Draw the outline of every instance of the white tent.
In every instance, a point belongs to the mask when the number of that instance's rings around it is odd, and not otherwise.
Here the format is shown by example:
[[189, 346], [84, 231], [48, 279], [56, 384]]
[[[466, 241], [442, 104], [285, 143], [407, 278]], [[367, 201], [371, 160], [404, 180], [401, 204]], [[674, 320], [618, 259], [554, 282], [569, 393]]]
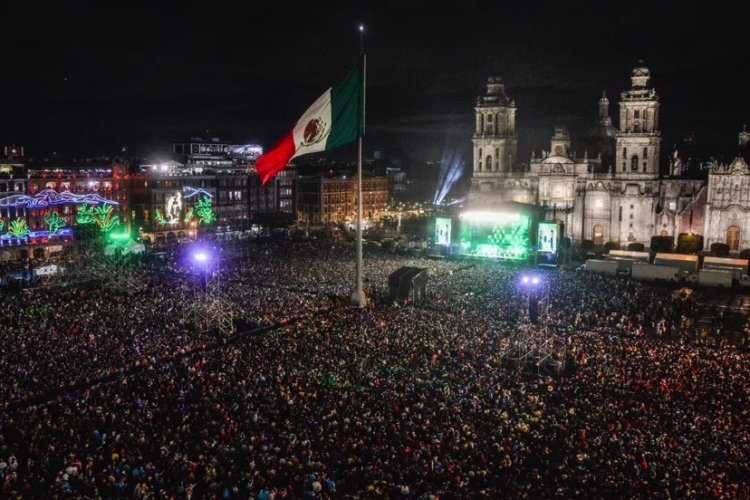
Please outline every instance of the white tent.
[[105, 256], [113, 256], [119, 248], [123, 255], [131, 254], [139, 254], [145, 251], [145, 245], [142, 243], [138, 243], [132, 240], [129, 240], [125, 243], [119, 243], [115, 245], [108, 245], [104, 248], [104, 252]]

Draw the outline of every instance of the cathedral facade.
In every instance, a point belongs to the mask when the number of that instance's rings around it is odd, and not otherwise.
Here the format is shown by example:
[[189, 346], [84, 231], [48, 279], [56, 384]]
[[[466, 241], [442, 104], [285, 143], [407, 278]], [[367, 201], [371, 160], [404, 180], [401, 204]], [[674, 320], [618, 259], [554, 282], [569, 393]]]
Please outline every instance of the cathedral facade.
[[706, 179], [683, 179], [677, 154], [671, 161], [669, 175], [659, 175], [662, 141], [659, 125], [660, 103], [656, 90], [651, 86], [650, 69], [641, 65], [632, 70], [630, 87], [619, 95], [619, 129], [613, 125], [606, 94], [599, 99], [598, 124], [587, 139], [583, 155], [577, 155], [571, 149], [571, 141], [565, 127], [556, 126], [548, 148], [532, 154], [529, 162], [519, 167], [517, 162], [516, 105], [507, 95], [501, 77], [490, 77], [486, 94], [478, 98], [475, 108], [476, 126], [473, 142], [473, 175], [468, 200], [469, 206], [490, 208], [495, 204], [511, 201], [544, 206], [547, 219], [564, 222], [565, 235], [574, 241], [592, 240], [597, 246], [613, 240], [624, 247], [631, 243], [642, 243], [648, 248], [652, 236], [671, 236], [676, 244], [680, 233], [704, 235], [706, 247], [715, 242], [727, 243], [733, 249], [750, 248], [750, 169], [740, 156], [731, 166], [716, 166]]

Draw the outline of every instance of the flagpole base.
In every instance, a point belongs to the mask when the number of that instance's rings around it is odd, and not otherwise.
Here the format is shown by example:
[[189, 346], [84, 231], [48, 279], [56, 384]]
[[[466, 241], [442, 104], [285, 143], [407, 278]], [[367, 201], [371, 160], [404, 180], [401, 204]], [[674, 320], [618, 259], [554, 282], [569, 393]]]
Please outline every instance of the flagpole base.
[[351, 295], [351, 302], [353, 306], [362, 308], [367, 306], [367, 298], [363, 290], [356, 290]]

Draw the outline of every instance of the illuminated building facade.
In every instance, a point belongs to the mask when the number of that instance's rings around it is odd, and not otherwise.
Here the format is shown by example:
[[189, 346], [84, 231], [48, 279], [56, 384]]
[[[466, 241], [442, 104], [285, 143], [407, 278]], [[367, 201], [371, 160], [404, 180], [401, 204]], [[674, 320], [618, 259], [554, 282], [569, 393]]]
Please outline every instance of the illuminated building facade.
[[250, 216], [248, 194], [249, 187], [248, 170], [253, 167], [255, 161], [262, 153], [262, 147], [255, 145], [241, 145], [233, 144], [216, 137], [191, 137], [187, 140], [173, 144], [174, 158], [183, 165], [182, 170], [197, 175], [211, 175], [215, 177], [212, 185], [215, 189], [214, 204], [218, 227], [224, 230], [240, 230], [247, 229]]
[[[98, 165], [85, 165], [78, 167], [64, 167], [46, 166], [42, 168], [28, 167], [27, 191], [29, 196], [40, 198], [45, 196], [52, 202], [28, 210], [28, 222], [30, 230], [42, 230], [48, 225], [44, 217], [56, 211], [67, 227], [74, 227], [76, 216], [81, 205], [85, 203], [92, 206], [102, 204], [111, 206], [118, 217], [121, 232], [129, 232], [131, 228], [131, 214], [129, 200], [130, 189], [127, 163], [116, 160], [104, 162]], [[62, 195], [69, 194], [74, 196], [63, 196], [59, 203], [55, 199], [61, 197], [54, 194]]]
[[250, 210], [251, 218], [256, 215], [260, 214], [283, 213], [291, 214], [295, 212], [294, 206], [295, 202], [294, 192], [295, 188], [295, 180], [297, 176], [297, 168], [293, 165], [289, 165], [270, 180], [265, 186], [261, 186], [259, 177], [256, 174], [254, 165], [249, 171], [249, 192]]
[[[379, 219], [381, 213], [386, 210], [390, 202], [390, 185], [388, 177], [364, 177], [362, 181], [363, 199], [363, 218], [372, 221]], [[354, 187], [356, 195], [356, 180]]]
[[195, 204], [204, 197], [209, 199], [213, 205], [216, 197], [216, 176], [202, 170], [197, 172], [186, 169], [185, 165], [172, 161], [162, 164], [141, 166], [139, 173], [131, 177], [131, 202], [134, 220], [141, 237], [155, 243], [163, 243], [186, 239], [194, 239], [198, 234], [200, 222], [195, 215]]
[[23, 148], [12, 147], [5, 147], [3, 156], [0, 160], [0, 262], [8, 261], [28, 257], [27, 240], [10, 237], [8, 233], [11, 223], [16, 220], [26, 220], [27, 210], [25, 204], [3, 203], [3, 201], [26, 193], [26, 173], [23, 155]]
[[[356, 179], [350, 176], [301, 176], [296, 179], [296, 202], [298, 222], [310, 224], [322, 224], [351, 222], [355, 220], [356, 214], [356, 196], [357, 192]], [[388, 177], [364, 177], [362, 182], [363, 196], [363, 217], [366, 223], [377, 220], [390, 203]]]
[[[130, 228], [129, 195], [127, 164], [119, 160], [95, 159], [79, 164], [53, 159], [37, 164], [26, 165], [23, 158], [17, 156], [4, 158], [0, 163], [0, 248], [0, 260], [26, 259], [30, 257], [44, 258], [61, 252], [77, 238], [96, 231], [88, 230], [96, 226], [107, 232], [117, 227], [126, 233]], [[79, 217], [81, 210], [91, 212], [88, 223], [81, 223]]]
[[[684, 179], [678, 162], [670, 161], [669, 175], [660, 175], [661, 142], [659, 97], [651, 84], [651, 72], [642, 64], [632, 70], [629, 88], [620, 94], [619, 111], [619, 129], [615, 128], [609, 115], [609, 102], [605, 93], [599, 100], [598, 123], [585, 142], [582, 155], [573, 152], [567, 130], [556, 126], [548, 149], [533, 153], [527, 165], [512, 164], [515, 145], [515, 103], [507, 96], [498, 76], [489, 79], [486, 94], [477, 100], [472, 183], [468, 199], [470, 208], [481, 208], [512, 201], [543, 206], [546, 220], [557, 220], [564, 223], [564, 235], [575, 241], [590, 240], [599, 246], [613, 240], [623, 246], [632, 242], [649, 246], [652, 236], [670, 236], [677, 244], [679, 235], [689, 233], [705, 235], [707, 242], [731, 242], [731, 248], [750, 247], [750, 228], [739, 220], [750, 220], [750, 200], [746, 207], [727, 194], [727, 189], [739, 189], [739, 193], [749, 192], [750, 175], [744, 162], [736, 161], [731, 166], [714, 168], [707, 185], [706, 179]], [[733, 209], [727, 204], [733, 199]]]

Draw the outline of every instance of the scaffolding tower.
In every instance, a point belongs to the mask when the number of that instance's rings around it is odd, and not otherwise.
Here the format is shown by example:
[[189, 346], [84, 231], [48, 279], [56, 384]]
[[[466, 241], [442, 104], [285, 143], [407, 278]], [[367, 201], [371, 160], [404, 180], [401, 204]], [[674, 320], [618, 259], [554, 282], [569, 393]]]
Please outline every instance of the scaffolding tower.
[[[565, 338], [557, 333], [550, 325], [549, 319], [550, 307], [550, 288], [548, 283], [544, 283], [542, 287], [528, 289], [526, 293], [525, 310], [526, 321], [518, 324], [513, 334], [501, 343], [501, 358], [504, 364], [520, 370], [528, 370], [540, 373], [560, 374], [564, 369], [567, 355], [567, 348]], [[536, 317], [531, 311], [536, 307]]]
[[215, 332], [224, 337], [228, 337], [236, 332], [234, 317], [234, 310], [230, 302], [223, 297], [220, 285], [219, 272], [205, 268], [201, 273], [193, 274], [191, 281], [193, 288], [193, 301], [185, 307], [183, 317], [185, 324], [192, 325], [195, 332], [200, 334]]

